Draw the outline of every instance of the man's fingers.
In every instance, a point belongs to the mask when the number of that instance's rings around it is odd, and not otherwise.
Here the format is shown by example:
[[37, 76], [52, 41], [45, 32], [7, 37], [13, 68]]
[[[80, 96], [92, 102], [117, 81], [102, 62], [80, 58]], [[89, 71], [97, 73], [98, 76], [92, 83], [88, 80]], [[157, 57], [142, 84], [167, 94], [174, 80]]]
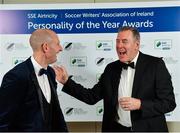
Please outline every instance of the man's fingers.
[[123, 98], [119, 98], [119, 103], [122, 108], [126, 111], [127, 111], [131, 110], [132, 106], [132, 100], [134, 100], [130, 97], [121, 97]]
[[55, 71], [62, 73], [66, 73], [66, 71], [65, 67], [61, 66], [54, 65], [53, 67]]

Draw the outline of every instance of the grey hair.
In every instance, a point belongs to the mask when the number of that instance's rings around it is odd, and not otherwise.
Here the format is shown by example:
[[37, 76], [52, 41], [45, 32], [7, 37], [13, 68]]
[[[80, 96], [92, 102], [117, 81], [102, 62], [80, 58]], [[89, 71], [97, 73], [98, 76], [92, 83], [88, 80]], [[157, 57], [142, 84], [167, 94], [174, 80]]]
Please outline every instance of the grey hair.
[[137, 41], [140, 41], [140, 34], [137, 28], [133, 27], [125, 26], [124, 27], [120, 27], [118, 30], [118, 33], [123, 31], [127, 31], [128, 30], [132, 32], [134, 37]]

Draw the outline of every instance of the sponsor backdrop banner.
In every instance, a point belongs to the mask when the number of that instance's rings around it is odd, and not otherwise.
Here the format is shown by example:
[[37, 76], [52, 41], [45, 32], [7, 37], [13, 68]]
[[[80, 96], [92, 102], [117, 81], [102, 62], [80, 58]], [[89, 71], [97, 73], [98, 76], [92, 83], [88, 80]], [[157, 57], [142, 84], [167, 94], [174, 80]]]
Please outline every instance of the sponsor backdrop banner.
[[[141, 46], [140, 50], [145, 53], [163, 58], [172, 77], [176, 98], [177, 105], [180, 104], [180, 88], [178, 84], [178, 77], [180, 77], [180, 72], [178, 69], [180, 66], [179, 62], [180, 56], [179, 51], [180, 47], [178, 44], [180, 41], [180, 1], [173, 2], [168, 1], [164, 2], [136, 2], [115, 3], [71, 4], [51, 4], [10, 5], [0, 5], [0, 84], [3, 76], [9, 69], [22, 62], [32, 55], [32, 51], [28, 42], [30, 35], [35, 29], [42, 28], [52, 29], [57, 32], [64, 50], [58, 56], [58, 61], [54, 64], [63, 65], [67, 68], [69, 75], [73, 75], [74, 80], [89, 88], [93, 87], [94, 84], [97, 83], [99, 78], [107, 64], [118, 59], [115, 50], [117, 32], [119, 27], [124, 26], [133, 26], [139, 28], [141, 35]], [[66, 94], [61, 91], [62, 85], [58, 83], [58, 94], [60, 102], [66, 121], [101, 121], [103, 112], [103, 102], [101, 101], [94, 105], [88, 105]], [[172, 112], [166, 114], [167, 121], [180, 121], [180, 107], [178, 107]]]

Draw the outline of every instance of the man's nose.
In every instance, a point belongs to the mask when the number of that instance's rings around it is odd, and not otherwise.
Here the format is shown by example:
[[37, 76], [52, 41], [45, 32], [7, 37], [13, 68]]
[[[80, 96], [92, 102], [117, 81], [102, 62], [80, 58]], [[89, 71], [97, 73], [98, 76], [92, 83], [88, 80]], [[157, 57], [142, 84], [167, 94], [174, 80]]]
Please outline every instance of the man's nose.
[[63, 49], [60, 43], [58, 52], [63, 51]]
[[123, 45], [123, 43], [121, 42], [119, 42], [116, 44], [117, 48], [121, 48]]

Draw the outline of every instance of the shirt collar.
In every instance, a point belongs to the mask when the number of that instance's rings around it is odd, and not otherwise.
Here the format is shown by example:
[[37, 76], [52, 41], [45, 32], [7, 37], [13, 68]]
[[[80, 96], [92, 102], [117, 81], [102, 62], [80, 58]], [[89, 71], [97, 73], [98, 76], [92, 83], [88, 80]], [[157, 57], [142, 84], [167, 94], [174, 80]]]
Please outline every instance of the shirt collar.
[[[38, 63], [33, 56], [31, 56], [31, 60], [36, 74], [38, 74], [40, 69], [43, 68], [43, 67], [39, 64]], [[48, 69], [46, 68], [44, 68], [44, 69]]]
[[135, 57], [131, 62], [134, 62], [135, 67], [136, 66], [137, 60], [139, 56], [139, 51]]

